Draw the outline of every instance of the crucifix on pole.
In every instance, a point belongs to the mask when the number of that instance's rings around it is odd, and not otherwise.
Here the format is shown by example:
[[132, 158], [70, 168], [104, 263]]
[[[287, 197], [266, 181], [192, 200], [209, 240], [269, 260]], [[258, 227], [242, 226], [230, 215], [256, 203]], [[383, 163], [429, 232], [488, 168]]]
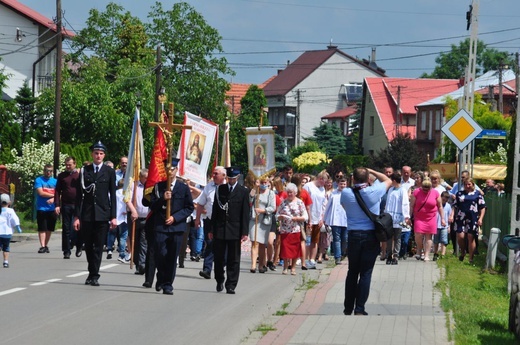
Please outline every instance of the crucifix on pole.
[[[166, 169], [168, 177], [167, 186], [170, 186], [172, 182], [172, 178], [169, 173], [172, 165], [173, 139], [174, 131], [177, 130], [192, 129], [192, 125], [176, 124], [173, 122], [173, 118], [174, 104], [170, 102], [169, 107], [168, 122], [150, 122], [149, 125], [153, 127], [158, 127], [163, 134], [166, 142], [166, 148], [168, 160], [167, 161]], [[166, 205], [166, 218], [169, 218], [171, 214], [171, 200], [167, 200]]]

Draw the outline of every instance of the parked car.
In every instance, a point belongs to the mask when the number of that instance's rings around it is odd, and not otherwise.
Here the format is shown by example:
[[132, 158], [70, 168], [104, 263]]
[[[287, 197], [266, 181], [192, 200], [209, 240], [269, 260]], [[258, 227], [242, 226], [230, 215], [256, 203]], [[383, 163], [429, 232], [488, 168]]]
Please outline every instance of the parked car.
[[509, 330], [514, 333], [517, 338], [520, 339], [520, 236], [506, 235], [502, 240], [503, 244], [515, 252], [512, 271], [511, 274], [511, 289], [509, 311]]

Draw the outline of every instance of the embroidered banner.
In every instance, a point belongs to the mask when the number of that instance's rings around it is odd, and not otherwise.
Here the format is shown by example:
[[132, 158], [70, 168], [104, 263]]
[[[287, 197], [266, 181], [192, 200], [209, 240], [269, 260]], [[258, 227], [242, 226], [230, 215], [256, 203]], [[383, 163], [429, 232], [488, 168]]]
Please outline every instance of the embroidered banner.
[[275, 133], [272, 127], [250, 127], [246, 128], [246, 134], [248, 158], [248, 163], [249, 171], [257, 178], [273, 173], [276, 169], [275, 162], [274, 145], [275, 147], [274, 136]]
[[180, 161], [179, 176], [183, 178], [194, 182], [200, 185], [207, 185], [207, 172], [211, 156], [218, 127], [216, 124], [208, 120], [185, 111], [184, 125], [192, 125], [192, 130], [183, 130], [181, 138], [177, 157]]

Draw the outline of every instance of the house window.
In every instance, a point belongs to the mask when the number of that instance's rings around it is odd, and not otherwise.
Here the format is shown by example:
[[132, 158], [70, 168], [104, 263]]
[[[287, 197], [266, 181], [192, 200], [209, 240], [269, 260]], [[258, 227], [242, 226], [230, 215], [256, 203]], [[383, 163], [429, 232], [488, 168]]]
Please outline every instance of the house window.
[[442, 124], [442, 117], [441, 110], [436, 110], [435, 113], [435, 129], [436, 131], [440, 131]]
[[362, 99], [363, 87], [361, 83], [351, 83], [347, 84], [344, 84], [345, 90], [345, 98], [346, 102], [354, 102], [358, 101]]
[[369, 135], [374, 135], [374, 127], [375, 125], [374, 120], [374, 116], [371, 116], [369, 120]]
[[421, 117], [420, 122], [421, 120], [420, 127], [421, 132], [426, 132], [426, 111], [422, 111], [421, 113]]

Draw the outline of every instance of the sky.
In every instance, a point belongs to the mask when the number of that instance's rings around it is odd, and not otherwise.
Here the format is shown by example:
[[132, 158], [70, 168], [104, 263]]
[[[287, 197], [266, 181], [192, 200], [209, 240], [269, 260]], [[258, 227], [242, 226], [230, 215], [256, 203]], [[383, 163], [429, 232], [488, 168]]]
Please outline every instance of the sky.
[[[435, 59], [441, 52], [449, 52], [450, 48], [471, 35], [466, 29], [466, 13], [472, 0], [368, 0], [362, 1], [316, 0], [187, 0], [189, 4], [204, 17], [207, 23], [221, 34], [224, 53], [229, 65], [236, 73], [235, 77], [227, 76], [228, 82], [260, 84], [273, 76], [289, 62], [293, 61], [305, 51], [325, 49], [331, 43], [350, 56], [369, 59], [373, 47], [376, 47], [376, 63], [391, 77], [417, 78], [424, 72], [431, 73], [435, 66]], [[480, 0], [478, 22], [479, 39], [492, 48], [513, 54], [520, 51], [520, 0]], [[103, 0], [80, 1], [76, 0], [62, 0], [66, 28], [77, 32], [84, 28], [90, 9], [104, 10], [109, 1]], [[120, 5], [146, 23], [153, 0], [114, 0]], [[18, 0], [50, 18], [56, 17], [56, 0]], [[164, 9], [170, 9], [175, 1], [167, 0], [161, 2]]]

